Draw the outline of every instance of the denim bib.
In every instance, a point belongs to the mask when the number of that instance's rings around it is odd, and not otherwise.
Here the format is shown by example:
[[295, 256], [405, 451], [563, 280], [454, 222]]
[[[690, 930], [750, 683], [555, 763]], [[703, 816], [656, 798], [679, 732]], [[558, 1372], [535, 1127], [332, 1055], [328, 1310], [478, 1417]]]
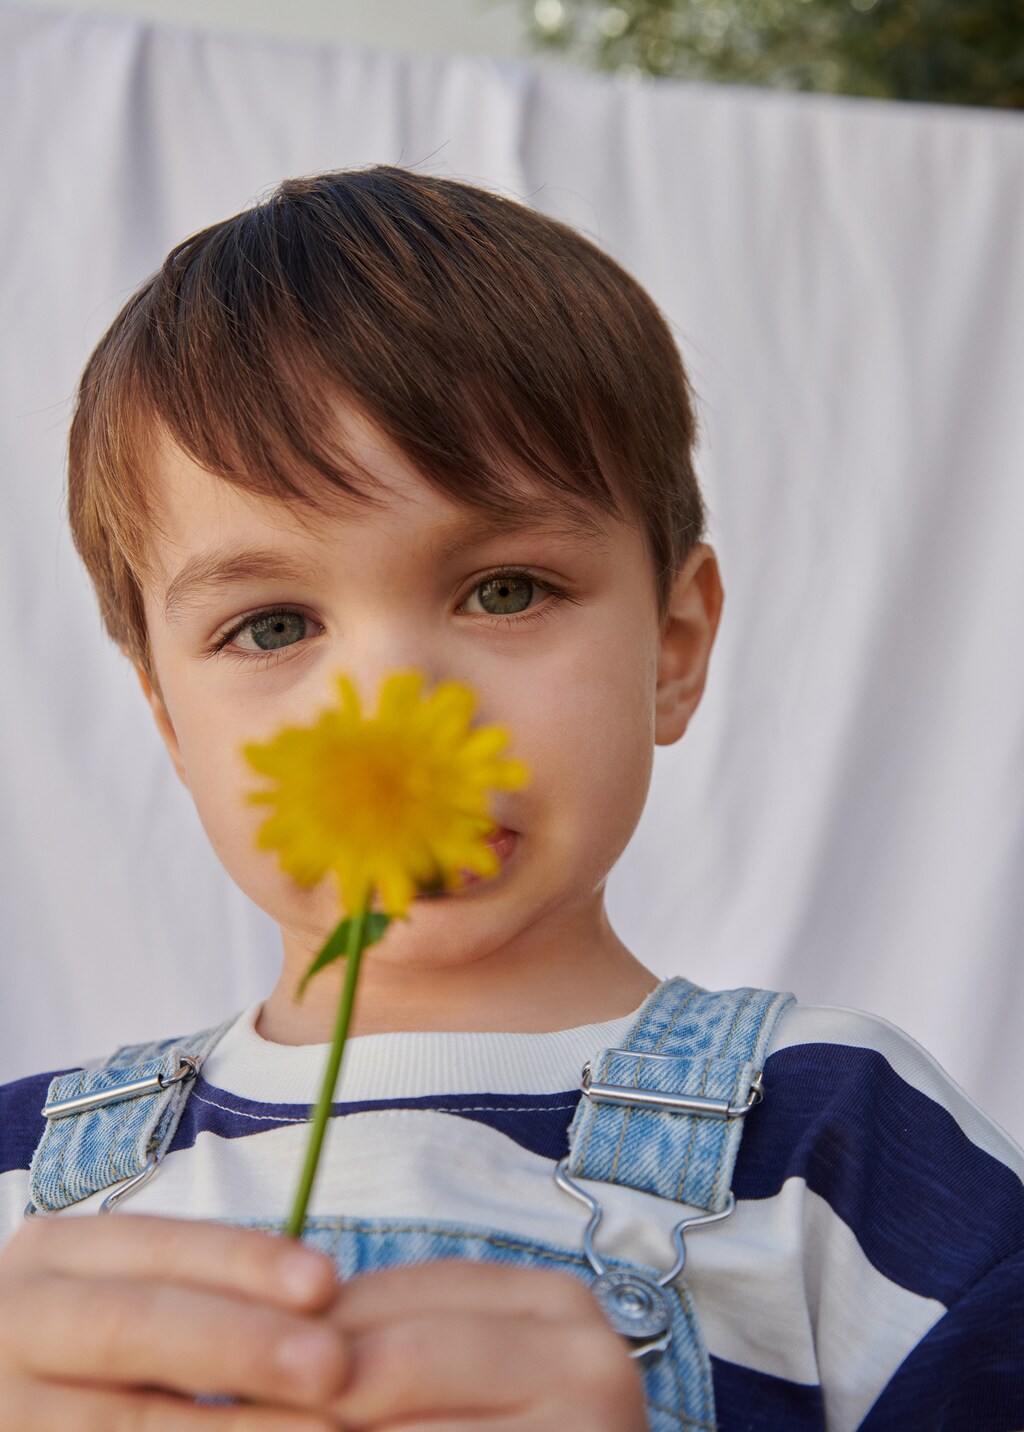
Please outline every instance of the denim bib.
[[[307, 1218], [302, 1239], [331, 1255], [342, 1279], [383, 1267], [452, 1257], [553, 1268], [577, 1276], [590, 1287], [605, 1314], [640, 1362], [650, 1432], [714, 1432], [716, 1424], [710, 1364], [685, 1281], [685, 1229], [726, 1218], [735, 1204], [730, 1186], [745, 1119], [763, 1097], [760, 1074], [776, 1022], [794, 996], [749, 988], [708, 992], [680, 977], [663, 981], [646, 999], [621, 1047], [596, 1050], [582, 1071], [580, 1098], [568, 1132], [568, 1154], [552, 1168], [557, 1185], [591, 1212], [579, 1250], [522, 1238], [503, 1230], [459, 1223], [337, 1217]], [[59, 1211], [106, 1188], [111, 1189], [98, 1211], [108, 1213], [158, 1171], [204, 1061], [238, 1016], [188, 1037], [120, 1047], [101, 1067], [58, 1076], [51, 1082], [43, 1112], [48, 1123], [31, 1162], [28, 1216]], [[672, 1266], [662, 1271], [596, 1251], [594, 1236], [601, 1218], [600, 1184], [615, 1183], [678, 1203]], [[246, 1222], [245, 1226], [281, 1234], [281, 1222]]]

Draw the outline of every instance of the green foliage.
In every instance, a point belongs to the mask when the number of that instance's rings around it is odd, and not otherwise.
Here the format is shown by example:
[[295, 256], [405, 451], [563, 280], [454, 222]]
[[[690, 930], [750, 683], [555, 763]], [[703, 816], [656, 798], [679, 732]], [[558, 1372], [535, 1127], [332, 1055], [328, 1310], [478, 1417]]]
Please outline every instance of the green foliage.
[[1024, 0], [613, 0], [519, 0], [535, 44], [602, 70], [884, 98], [1024, 109]]

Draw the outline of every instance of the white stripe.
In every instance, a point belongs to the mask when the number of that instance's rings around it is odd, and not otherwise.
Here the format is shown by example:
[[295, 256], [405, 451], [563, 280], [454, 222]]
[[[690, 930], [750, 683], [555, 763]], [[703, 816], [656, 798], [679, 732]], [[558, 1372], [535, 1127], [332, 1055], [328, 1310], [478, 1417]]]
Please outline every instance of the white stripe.
[[809, 1043], [823, 1043], [871, 1049], [882, 1055], [900, 1078], [947, 1110], [970, 1141], [1006, 1165], [1024, 1181], [1024, 1150], [960, 1088], [933, 1056], [904, 1031], [879, 1016], [845, 1008], [796, 1004], [788, 1008], [779, 1019], [768, 1053]]

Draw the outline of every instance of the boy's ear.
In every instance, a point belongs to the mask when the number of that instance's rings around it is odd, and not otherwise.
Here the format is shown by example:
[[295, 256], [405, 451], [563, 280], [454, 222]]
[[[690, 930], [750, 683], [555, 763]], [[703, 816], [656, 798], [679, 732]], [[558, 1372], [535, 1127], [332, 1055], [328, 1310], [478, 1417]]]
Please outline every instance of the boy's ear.
[[699, 543], [690, 554], [673, 582], [667, 612], [660, 636], [655, 711], [655, 744], [671, 745], [682, 737], [703, 693], [711, 651], [717, 631], [724, 597], [716, 554], [707, 543]]
[[189, 785], [177, 737], [161, 696], [155, 691], [152, 682], [141, 666], [133, 662], [134, 668], [147, 701], [152, 711], [159, 731], [180, 779], [188, 790]]

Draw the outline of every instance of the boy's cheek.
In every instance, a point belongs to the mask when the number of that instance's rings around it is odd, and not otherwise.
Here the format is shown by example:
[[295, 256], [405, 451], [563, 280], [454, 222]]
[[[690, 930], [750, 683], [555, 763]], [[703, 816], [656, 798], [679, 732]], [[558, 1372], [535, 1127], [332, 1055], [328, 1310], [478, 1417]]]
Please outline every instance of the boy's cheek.
[[[553, 875], [566, 858], [597, 869], [627, 844], [645, 803], [653, 765], [651, 694], [645, 690], [642, 655], [635, 646], [613, 654], [606, 649], [578, 651], [543, 683], [523, 689], [524, 676], [517, 673], [515, 684], [500, 701], [483, 693], [480, 708], [509, 729], [509, 752], [529, 763], [530, 785], [520, 793], [496, 797], [495, 808], [523, 838], [518, 865], [550, 862]], [[319, 929], [334, 913], [333, 886], [301, 891], [279, 867], [274, 854], [257, 848], [257, 834], [269, 811], [245, 800], [261, 783], [241, 753], [242, 744], [268, 737], [287, 722], [275, 712], [269, 722], [265, 700], [249, 724], [234, 708], [228, 723], [212, 701], [200, 702], [184, 690], [175, 728], [185, 779], [200, 820], [219, 860], [244, 892], [281, 924]], [[294, 722], [308, 722], [316, 714], [311, 697]]]

